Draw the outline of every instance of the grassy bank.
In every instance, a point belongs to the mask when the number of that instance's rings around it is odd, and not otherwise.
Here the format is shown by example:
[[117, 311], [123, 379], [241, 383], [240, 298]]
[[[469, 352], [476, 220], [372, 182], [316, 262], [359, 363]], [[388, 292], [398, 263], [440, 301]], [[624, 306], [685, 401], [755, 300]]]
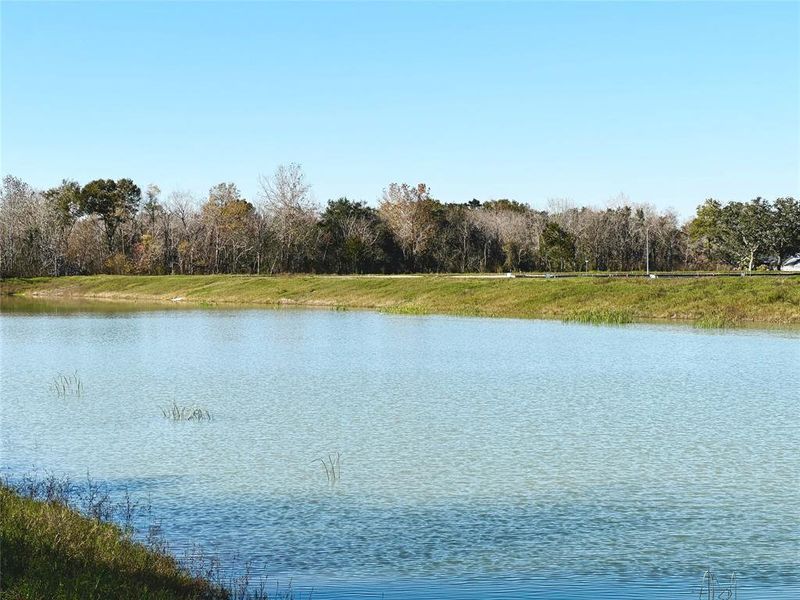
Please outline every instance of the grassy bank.
[[571, 321], [620, 323], [653, 319], [693, 321], [699, 325], [716, 327], [742, 323], [800, 324], [800, 277], [749, 277], [658, 279], [633, 278], [603, 279], [514, 279], [462, 278], [451, 276], [425, 276], [415, 277], [259, 276], [211, 275], [207, 276], [95, 276], [4, 280], [0, 285], [0, 293], [30, 296], [95, 298], [142, 301], [169, 301], [173, 299], [188, 303], [290, 305], [374, 309], [411, 314], [447, 314], [497, 317], [558, 318]]
[[4, 485], [0, 485], [0, 597], [4, 600], [84, 600], [113, 598], [124, 599], [222, 599], [230, 597], [227, 592], [205, 580], [189, 574], [169, 555], [135, 542], [119, 527], [111, 523], [84, 516], [60, 501], [47, 501], [25, 497]]

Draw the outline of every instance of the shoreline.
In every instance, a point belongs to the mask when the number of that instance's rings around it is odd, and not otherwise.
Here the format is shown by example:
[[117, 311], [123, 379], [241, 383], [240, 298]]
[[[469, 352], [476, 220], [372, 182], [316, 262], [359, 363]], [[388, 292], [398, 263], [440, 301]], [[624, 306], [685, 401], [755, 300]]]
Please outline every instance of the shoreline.
[[767, 277], [663, 277], [652, 279], [639, 276], [623, 277], [582, 277], [566, 278], [441, 275], [402, 276], [260, 275], [99, 275], [0, 280], [0, 295], [27, 298], [114, 300], [141, 303], [192, 305], [290, 306], [338, 309], [368, 309], [400, 314], [437, 314], [463, 316], [558, 319], [575, 322], [622, 324], [636, 322], [689, 322], [701, 327], [723, 327], [741, 324], [800, 325], [800, 277], [775, 275]]
[[179, 600], [225, 600], [231, 598], [229, 590], [197, 572], [192, 572], [164, 547], [149, 545], [135, 539], [131, 529], [113, 521], [104, 503], [107, 498], [100, 494], [98, 503], [89, 509], [89, 514], [77, 510], [70, 501], [71, 482], [50, 478], [36, 483], [27, 492], [13, 487], [6, 481], [0, 481], [0, 538], [3, 548], [0, 558], [3, 575], [3, 597], [80, 599], [121, 598], [158, 598]]

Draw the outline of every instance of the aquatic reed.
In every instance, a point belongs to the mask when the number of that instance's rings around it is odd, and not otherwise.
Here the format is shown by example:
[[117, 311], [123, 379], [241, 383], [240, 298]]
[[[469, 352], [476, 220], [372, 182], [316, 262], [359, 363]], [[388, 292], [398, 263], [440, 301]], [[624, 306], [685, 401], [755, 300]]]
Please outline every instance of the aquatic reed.
[[710, 568], [704, 572], [698, 592], [698, 596], [699, 600], [712, 600], [718, 598], [724, 598], [727, 600], [736, 600], [738, 597], [738, 585], [736, 571], [731, 572], [727, 585], [720, 582], [715, 573]]
[[200, 407], [184, 406], [179, 406], [174, 400], [172, 405], [161, 409], [164, 418], [173, 421], [208, 421], [212, 420], [212, 416], [208, 410]]
[[77, 369], [71, 374], [58, 373], [54, 378], [50, 386], [56, 393], [59, 398], [65, 398], [69, 396], [82, 397], [84, 390], [83, 384], [78, 374]]
[[327, 459], [321, 457], [314, 460], [313, 464], [318, 462], [321, 463], [324, 469], [328, 482], [332, 484], [337, 483], [341, 477], [341, 454], [338, 452], [328, 454]]

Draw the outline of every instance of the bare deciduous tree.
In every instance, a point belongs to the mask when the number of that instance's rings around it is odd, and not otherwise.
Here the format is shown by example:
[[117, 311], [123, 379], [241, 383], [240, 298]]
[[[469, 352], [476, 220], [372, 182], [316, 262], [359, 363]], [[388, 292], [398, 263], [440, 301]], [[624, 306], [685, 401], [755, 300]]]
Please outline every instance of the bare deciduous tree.
[[422, 255], [427, 249], [435, 234], [435, 221], [432, 214], [433, 204], [428, 186], [423, 183], [413, 186], [406, 184], [391, 183], [384, 191], [379, 210], [381, 216], [387, 224], [398, 243], [409, 266], [413, 270], [418, 267], [418, 263]]
[[271, 241], [272, 258], [270, 272], [286, 272], [297, 269], [301, 269], [309, 264], [316, 245], [317, 233], [315, 229], [319, 210], [310, 193], [310, 187], [306, 182], [304, 173], [300, 165], [293, 163], [287, 165], [279, 165], [271, 177], [259, 177], [262, 203], [259, 213], [265, 220]]

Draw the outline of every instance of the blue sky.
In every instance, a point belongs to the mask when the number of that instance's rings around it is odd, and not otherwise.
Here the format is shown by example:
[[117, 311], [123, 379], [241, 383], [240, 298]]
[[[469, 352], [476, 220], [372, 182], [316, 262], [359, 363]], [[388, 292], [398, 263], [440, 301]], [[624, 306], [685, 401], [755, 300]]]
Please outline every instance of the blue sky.
[[688, 215], [708, 196], [726, 200], [799, 194], [800, 10], [798, 3], [314, 3], [2, 3], [2, 170], [43, 188], [62, 180], [130, 177], [143, 187], [153, 181], [166, 192], [183, 188], [203, 196], [212, 184], [233, 180], [249, 199], [256, 195], [258, 176], [285, 162], [302, 163], [318, 202], [344, 195], [374, 203], [391, 181], [427, 182], [437, 198], [447, 201], [509, 197], [543, 208], [549, 198], [569, 198], [578, 204], [602, 206], [619, 194]]

